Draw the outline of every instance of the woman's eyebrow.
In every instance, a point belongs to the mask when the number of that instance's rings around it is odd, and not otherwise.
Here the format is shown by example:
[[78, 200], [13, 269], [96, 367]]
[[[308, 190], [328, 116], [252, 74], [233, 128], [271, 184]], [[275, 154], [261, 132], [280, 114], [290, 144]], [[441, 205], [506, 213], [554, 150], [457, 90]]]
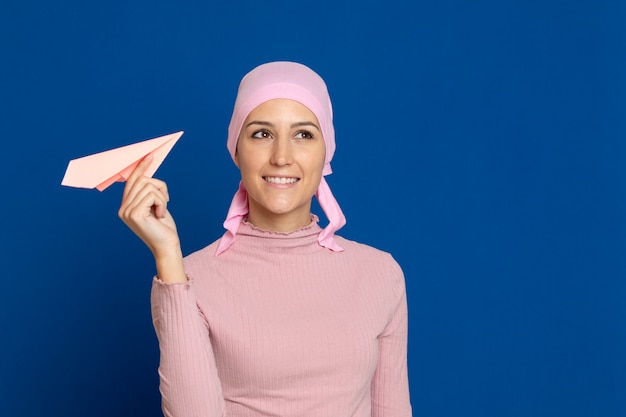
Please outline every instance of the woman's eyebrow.
[[271, 122], [263, 121], [251, 121], [245, 126], [248, 127], [252, 125], [260, 125], [274, 127], [274, 126]]
[[310, 126], [314, 127], [319, 131], [321, 132], [321, 130], [315, 123], [308, 121], [304, 121], [302, 122], [298, 122], [291, 125], [291, 128], [293, 128], [305, 126]]

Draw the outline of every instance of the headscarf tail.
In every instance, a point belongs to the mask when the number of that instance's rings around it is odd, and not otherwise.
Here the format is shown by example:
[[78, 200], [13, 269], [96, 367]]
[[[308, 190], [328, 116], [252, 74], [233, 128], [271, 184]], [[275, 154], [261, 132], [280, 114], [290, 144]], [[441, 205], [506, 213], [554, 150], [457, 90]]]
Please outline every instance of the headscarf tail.
[[224, 228], [227, 230], [222, 237], [219, 244], [215, 255], [217, 256], [229, 248], [235, 242], [235, 236], [243, 218], [249, 213], [248, 205], [247, 192], [242, 181], [240, 181], [238, 190], [232, 200], [226, 219], [223, 224]]
[[320, 233], [318, 237], [318, 241], [320, 245], [334, 251], [343, 251], [344, 249], [335, 242], [334, 235], [335, 232], [346, 224], [346, 219], [338, 203], [334, 197], [327, 182], [324, 177], [322, 177], [316, 196], [321, 207], [329, 220], [329, 224]]

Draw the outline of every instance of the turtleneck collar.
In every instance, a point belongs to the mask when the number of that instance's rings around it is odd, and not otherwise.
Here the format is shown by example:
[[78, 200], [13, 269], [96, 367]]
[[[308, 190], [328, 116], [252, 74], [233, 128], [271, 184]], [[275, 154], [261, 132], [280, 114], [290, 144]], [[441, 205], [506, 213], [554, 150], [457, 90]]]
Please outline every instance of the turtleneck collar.
[[259, 250], [274, 253], [280, 253], [297, 254], [318, 252], [325, 249], [318, 242], [318, 236], [322, 229], [318, 224], [319, 218], [315, 215], [311, 213], [311, 223], [305, 227], [289, 232], [279, 232], [262, 229], [253, 225], [245, 219], [241, 223], [237, 233], [237, 242], [235, 246], [244, 247], [255, 250]]

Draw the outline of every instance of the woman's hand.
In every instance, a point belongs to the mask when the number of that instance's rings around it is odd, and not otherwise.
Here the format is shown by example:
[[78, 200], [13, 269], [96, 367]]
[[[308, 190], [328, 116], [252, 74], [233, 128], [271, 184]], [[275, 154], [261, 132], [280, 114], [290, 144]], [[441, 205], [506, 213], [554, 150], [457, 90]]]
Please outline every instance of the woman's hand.
[[151, 153], [141, 161], [127, 180], [121, 205], [118, 214], [124, 223], [146, 244], [153, 254], [157, 265], [157, 273], [160, 279], [166, 282], [183, 282], [187, 280], [182, 267], [182, 253], [180, 247], [180, 243], [175, 223], [167, 208], [169, 197], [166, 183], [160, 180], [149, 178], [143, 175], [153, 158]]

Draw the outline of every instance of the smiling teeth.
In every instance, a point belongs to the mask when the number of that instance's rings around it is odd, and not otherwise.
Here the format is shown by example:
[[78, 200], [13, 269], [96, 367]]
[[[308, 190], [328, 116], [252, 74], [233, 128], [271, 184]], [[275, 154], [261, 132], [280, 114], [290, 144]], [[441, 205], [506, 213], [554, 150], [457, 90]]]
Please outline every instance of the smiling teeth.
[[276, 177], [264, 177], [265, 181], [272, 183], [281, 184], [289, 184], [294, 183], [298, 181], [298, 178], [294, 178]]

